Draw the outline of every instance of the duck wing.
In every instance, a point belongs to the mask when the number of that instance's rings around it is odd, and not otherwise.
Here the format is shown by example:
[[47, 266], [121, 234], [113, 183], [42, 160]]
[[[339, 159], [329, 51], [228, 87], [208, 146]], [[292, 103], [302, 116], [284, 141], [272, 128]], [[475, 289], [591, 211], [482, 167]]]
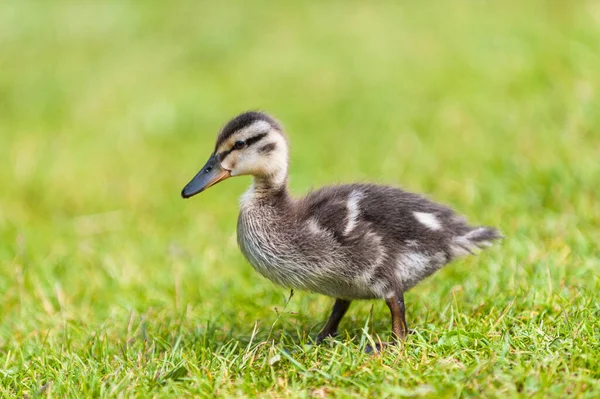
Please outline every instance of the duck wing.
[[462, 248], [462, 252], [470, 252], [474, 249], [501, 236], [497, 230], [487, 227], [474, 227], [468, 224], [464, 218], [458, 215], [450, 208], [432, 201], [423, 196], [392, 187], [370, 184], [351, 184], [325, 187], [310, 193], [300, 201], [299, 212], [299, 222], [314, 223], [332, 233], [337, 241], [344, 246], [356, 245], [358, 239], [368, 234], [375, 234], [381, 238], [381, 242], [389, 249], [400, 249], [404, 247], [419, 248], [421, 252], [434, 253], [442, 251], [452, 257], [460, 252], [458, 246]]

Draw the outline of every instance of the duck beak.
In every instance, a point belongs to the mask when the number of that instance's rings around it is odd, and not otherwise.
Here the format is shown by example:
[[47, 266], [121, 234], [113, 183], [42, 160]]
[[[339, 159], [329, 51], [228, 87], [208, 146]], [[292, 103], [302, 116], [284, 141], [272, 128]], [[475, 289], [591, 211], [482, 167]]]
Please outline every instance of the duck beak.
[[189, 183], [184, 188], [181, 193], [182, 198], [188, 198], [203, 191], [219, 182], [228, 178], [231, 176], [230, 171], [223, 168], [213, 154], [203, 167]]

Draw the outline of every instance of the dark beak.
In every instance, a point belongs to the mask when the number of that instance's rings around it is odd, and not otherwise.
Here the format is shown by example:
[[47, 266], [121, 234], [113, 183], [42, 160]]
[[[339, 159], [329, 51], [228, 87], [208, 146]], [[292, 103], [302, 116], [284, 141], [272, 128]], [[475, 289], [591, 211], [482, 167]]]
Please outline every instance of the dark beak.
[[188, 184], [184, 188], [181, 193], [182, 198], [188, 198], [203, 191], [219, 182], [228, 178], [231, 176], [230, 171], [223, 168], [213, 154], [209, 159], [204, 166]]

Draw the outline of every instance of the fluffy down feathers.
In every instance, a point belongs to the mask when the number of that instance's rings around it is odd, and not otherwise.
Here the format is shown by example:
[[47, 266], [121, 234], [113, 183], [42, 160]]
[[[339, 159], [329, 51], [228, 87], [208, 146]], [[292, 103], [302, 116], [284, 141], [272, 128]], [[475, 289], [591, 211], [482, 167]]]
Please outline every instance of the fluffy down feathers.
[[308, 290], [339, 298], [352, 299], [386, 298], [399, 290], [406, 291], [458, 256], [467, 255], [501, 237], [497, 230], [487, 227], [473, 227], [447, 207], [433, 202], [421, 196], [390, 187], [364, 184], [329, 186], [313, 192], [301, 199], [292, 199], [284, 189], [269, 197], [254, 198], [251, 192], [247, 194], [248, 201], [243, 203], [238, 223], [238, 241], [243, 252], [257, 271], [278, 284], [288, 287]]

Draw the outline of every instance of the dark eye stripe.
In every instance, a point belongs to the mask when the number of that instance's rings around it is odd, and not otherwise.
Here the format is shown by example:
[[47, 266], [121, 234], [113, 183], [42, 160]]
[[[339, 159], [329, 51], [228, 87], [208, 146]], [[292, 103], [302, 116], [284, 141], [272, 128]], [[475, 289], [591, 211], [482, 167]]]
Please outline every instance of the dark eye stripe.
[[[268, 133], [263, 133], [249, 138], [245, 141], [246, 147], [247, 147], [259, 141], [268, 135]], [[229, 154], [235, 150], [236, 150], [235, 145], [230, 149], [228, 150], [218, 154], [217, 155], [219, 162], [222, 162]]]
[[216, 157], [219, 162], [222, 162], [234, 149], [233, 147], [232, 149], [225, 151], [222, 152], [217, 154]]
[[276, 143], [269, 143], [259, 148], [258, 152], [262, 154], [267, 154], [273, 151], [276, 147]]
[[245, 142], [247, 147], [259, 141], [263, 138], [267, 136], [268, 133], [264, 133], [248, 138]]

